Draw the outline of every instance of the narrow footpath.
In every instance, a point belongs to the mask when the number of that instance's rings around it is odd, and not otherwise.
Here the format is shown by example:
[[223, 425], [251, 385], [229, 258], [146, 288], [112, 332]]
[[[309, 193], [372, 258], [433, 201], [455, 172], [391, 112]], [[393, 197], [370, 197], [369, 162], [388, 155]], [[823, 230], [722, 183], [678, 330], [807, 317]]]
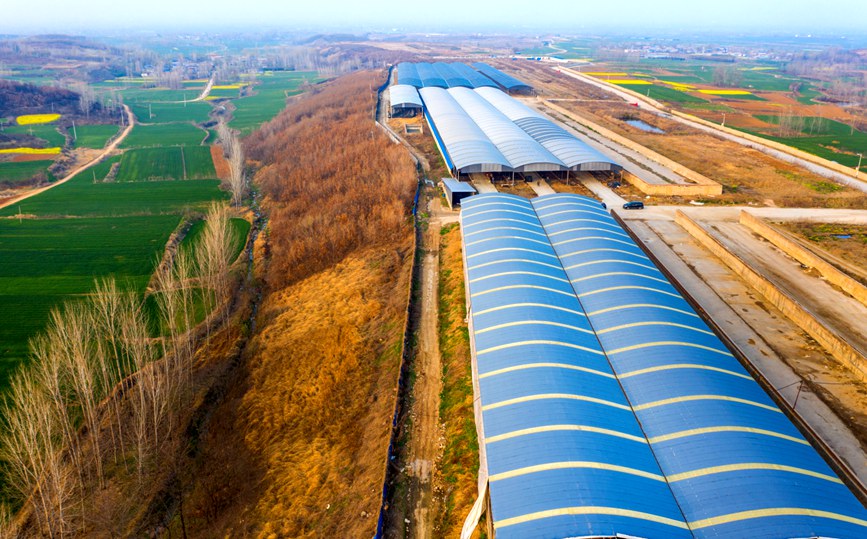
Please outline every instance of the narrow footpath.
[[439, 421], [440, 394], [442, 389], [442, 370], [438, 334], [438, 305], [439, 245], [441, 221], [432, 207], [440, 204], [438, 198], [429, 198], [426, 205], [430, 218], [427, 228], [423, 233], [421, 248], [422, 257], [419, 278], [420, 303], [418, 311], [417, 342], [414, 350], [413, 365], [414, 382], [412, 394], [411, 425], [405, 471], [410, 486], [405, 536], [417, 539], [432, 539], [434, 535], [434, 523], [438, 506], [434, 498], [433, 478], [440, 454], [442, 433]]

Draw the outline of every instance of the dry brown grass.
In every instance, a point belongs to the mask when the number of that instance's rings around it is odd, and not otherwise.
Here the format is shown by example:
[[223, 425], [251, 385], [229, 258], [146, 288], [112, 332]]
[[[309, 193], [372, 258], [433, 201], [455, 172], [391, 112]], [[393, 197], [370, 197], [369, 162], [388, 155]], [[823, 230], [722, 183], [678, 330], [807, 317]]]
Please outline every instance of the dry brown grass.
[[[776, 223], [776, 226], [783, 228], [803, 239], [815, 244], [823, 250], [850, 263], [858, 268], [867, 271], [867, 226], [838, 223], [821, 223], [809, 221], [795, 222]], [[843, 237], [848, 235], [852, 237], [847, 238]]]
[[188, 499], [191, 514], [195, 519], [194, 535], [277, 537], [360, 537], [372, 535], [376, 526], [390, 433], [406, 299], [404, 292], [409, 284], [409, 256], [411, 243], [376, 249], [352, 256], [335, 266], [273, 294], [262, 304], [262, 328], [250, 345], [246, 377], [215, 415], [219, 419], [203, 441], [207, 472]]
[[435, 525], [437, 537], [459, 537], [463, 521], [477, 497], [478, 445], [473, 409], [473, 396], [470, 347], [466, 321], [466, 304], [461, 249], [461, 234], [457, 224], [442, 229], [440, 251], [439, 314], [440, 348], [443, 367], [443, 386], [440, 410], [440, 421], [445, 427], [445, 445], [435, 481], [443, 506]]

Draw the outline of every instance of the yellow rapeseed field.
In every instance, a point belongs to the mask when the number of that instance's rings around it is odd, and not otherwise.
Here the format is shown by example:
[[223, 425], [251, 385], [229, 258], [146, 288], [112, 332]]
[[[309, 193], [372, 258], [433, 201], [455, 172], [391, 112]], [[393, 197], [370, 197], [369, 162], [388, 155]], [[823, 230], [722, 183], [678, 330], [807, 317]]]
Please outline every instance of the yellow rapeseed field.
[[15, 122], [19, 125], [28, 125], [49, 123], [57, 120], [62, 116], [59, 114], [54, 113], [50, 114], [34, 114], [18, 116]]
[[613, 84], [626, 85], [652, 85], [652, 83], [646, 80], [640, 79], [611, 79], [606, 81]]
[[23, 147], [14, 148], [0, 149], [0, 154], [17, 154], [40, 155], [47, 155], [58, 154], [62, 151], [60, 147], [41, 148]]
[[224, 90], [239, 89], [246, 85], [242, 84], [230, 84], [228, 85], [216, 85], [212, 86], [212, 89], [217, 90]]
[[719, 95], [723, 96], [728, 95], [752, 95], [752, 92], [744, 90], [726, 90], [718, 89], [710, 90], [702, 89], [697, 91], [700, 93], [710, 95]]
[[696, 87], [692, 85], [677, 82], [673, 81], [660, 80], [660, 82], [667, 84], [671, 86], [675, 89], [681, 91], [691, 91], [696, 89]]

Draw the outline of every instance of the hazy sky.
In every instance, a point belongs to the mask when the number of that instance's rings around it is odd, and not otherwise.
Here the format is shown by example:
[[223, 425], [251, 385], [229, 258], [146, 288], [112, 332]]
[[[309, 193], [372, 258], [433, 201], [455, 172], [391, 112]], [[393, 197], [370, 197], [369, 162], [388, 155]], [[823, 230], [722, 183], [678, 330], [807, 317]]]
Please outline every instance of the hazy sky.
[[530, 0], [372, 0], [145, 0], [2, 0], [0, 11], [0, 34], [27, 31], [66, 31], [71, 32], [105, 28], [180, 29], [232, 28], [262, 26], [270, 29], [320, 25], [362, 30], [374, 28], [427, 29], [433, 31], [446, 29], [487, 31], [496, 26], [512, 29], [524, 28], [542, 31], [616, 31], [620, 28], [632, 29], [651, 28], [781, 30], [799, 32], [845, 31], [867, 33], [867, 2], [860, 0], [551, 0], [538, 2]]

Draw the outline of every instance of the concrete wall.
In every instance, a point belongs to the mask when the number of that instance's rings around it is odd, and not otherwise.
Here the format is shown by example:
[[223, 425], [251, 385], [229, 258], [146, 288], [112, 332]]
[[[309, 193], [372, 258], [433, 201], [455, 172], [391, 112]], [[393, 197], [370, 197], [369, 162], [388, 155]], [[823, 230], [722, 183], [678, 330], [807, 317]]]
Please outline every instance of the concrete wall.
[[644, 193], [649, 195], [668, 196], [699, 196], [716, 195], [721, 193], [721, 188], [720, 184], [710, 185], [680, 184], [655, 184], [649, 183], [637, 176], [623, 169], [622, 175], [623, 179]]
[[740, 215], [740, 223], [749, 228], [802, 264], [815, 269], [829, 282], [835, 285], [863, 304], [867, 305], [867, 287], [844, 273], [817, 255], [802, 246], [790, 237], [787, 233], [743, 210]]
[[[674, 196], [717, 195], [722, 193], [722, 185], [658, 153], [585, 118], [575, 113], [546, 100], [541, 100], [544, 105], [611, 140], [644, 156], [660, 164], [693, 183], [694, 184], [677, 184], [673, 183], [661, 184], [650, 184], [642, 180], [638, 183], [627, 180], [647, 194]], [[645, 190], [645, 188], [656, 190], [655, 191]]]
[[730, 251], [700, 225], [678, 209], [675, 215], [675, 222], [681, 226], [703, 246], [719, 258], [738, 275], [820, 344], [836, 359], [862, 381], [867, 381], [867, 359], [842, 337], [826, 326], [811, 313], [786, 293], [758, 273], [739, 257]]

